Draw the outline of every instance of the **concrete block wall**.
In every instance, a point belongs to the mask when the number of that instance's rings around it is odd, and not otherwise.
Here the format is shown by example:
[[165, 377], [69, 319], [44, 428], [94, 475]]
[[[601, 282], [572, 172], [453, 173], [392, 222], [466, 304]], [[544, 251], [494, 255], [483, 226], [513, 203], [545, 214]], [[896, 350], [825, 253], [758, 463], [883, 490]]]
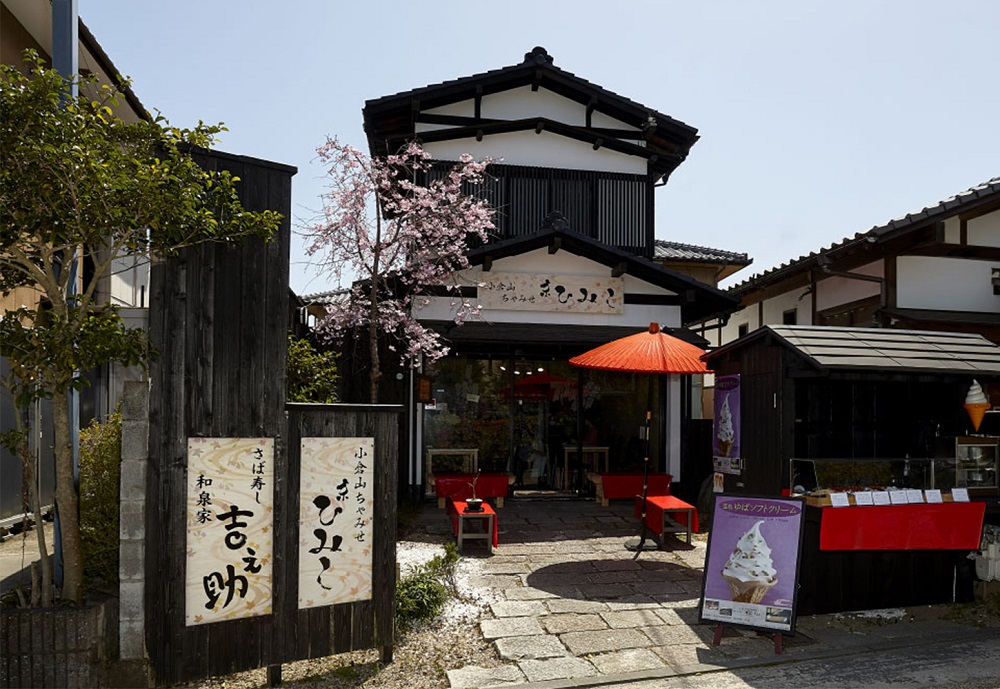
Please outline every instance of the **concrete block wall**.
[[149, 381], [126, 381], [124, 387], [122, 413], [122, 452], [120, 494], [119, 639], [121, 661], [146, 661], [144, 601], [144, 574], [146, 502], [145, 498], [148, 457], [149, 411]]

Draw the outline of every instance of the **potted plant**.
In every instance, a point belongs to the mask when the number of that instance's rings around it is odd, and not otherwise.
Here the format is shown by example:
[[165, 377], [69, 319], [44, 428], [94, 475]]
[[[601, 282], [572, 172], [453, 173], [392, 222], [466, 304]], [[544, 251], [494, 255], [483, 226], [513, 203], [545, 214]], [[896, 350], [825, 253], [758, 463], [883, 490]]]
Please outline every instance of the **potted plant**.
[[480, 473], [477, 471], [472, 481], [468, 483], [472, 492], [472, 497], [466, 500], [466, 512], [479, 512], [483, 510], [482, 504], [483, 500], [476, 495], [476, 485], [478, 481]]

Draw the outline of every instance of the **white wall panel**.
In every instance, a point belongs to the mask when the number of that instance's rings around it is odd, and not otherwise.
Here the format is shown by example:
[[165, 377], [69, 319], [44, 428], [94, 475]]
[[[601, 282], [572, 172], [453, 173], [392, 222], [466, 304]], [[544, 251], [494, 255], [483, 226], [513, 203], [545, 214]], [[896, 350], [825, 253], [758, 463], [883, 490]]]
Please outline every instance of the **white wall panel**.
[[920, 256], [905, 256], [897, 258], [897, 304], [900, 308], [935, 309], [962, 311], [1000, 312], [1000, 296], [994, 295], [991, 282], [991, 272], [994, 267], [1000, 268], [1000, 262]]
[[975, 246], [983, 246], [996, 247], [1000, 246], [1000, 211], [996, 211], [988, 214], [967, 220], [968, 244]]
[[[532, 92], [530, 85], [484, 96], [481, 100], [481, 117], [488, 119], [517, 120], [537, 117], [541, 117], [575, 126], [586, 126], [586, 106], [542, 88]], [[435, 114], [470, 117], [474, 117], [475, 111], [474, 100], [470, 99], [462, 102], [425, 110], [429, 114]], [[620, 129], [639, 130], [618, 120], [595, 111], [592, 116], [592, 126]]]
[[616, 152], [604, 147], [594, 151], [592, 145], [546, 131], [537, 134], [532, 130], [528, 132], [517, 132], [484, 136], [480, 143], [473, 138], [426, 143], [425, 148], [437, 160], [456, 160], [463, 154], [468, 153], [477, 159], [492, 157], [505, 164], [555, 168], [643, 174], [647, 172], [646, 161], [640, 158]]
[[[823, 278], [821, 273], [818, 273], [816, 300], [817, 310], [823, 310], [874, 296], [879, 296], [881, 290], [879, 283], [849, 278], [832, 276]], [[884, 262], [880, 260], [849, 271], [858, 274], [879, 277], [884, 276]]]

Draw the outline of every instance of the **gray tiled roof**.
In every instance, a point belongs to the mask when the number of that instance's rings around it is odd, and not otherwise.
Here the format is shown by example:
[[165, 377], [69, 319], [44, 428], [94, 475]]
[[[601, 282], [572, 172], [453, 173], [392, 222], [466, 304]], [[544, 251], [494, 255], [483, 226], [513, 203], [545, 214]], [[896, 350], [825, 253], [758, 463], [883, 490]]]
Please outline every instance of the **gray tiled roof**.
[[662, 260], [707, 263], [718, 263], [744, 265], [748, 265], [752, 262], [747, 253], [740, 253], [664, 240], [656, 239], [654, 246], [654, 260]]
[[708, 355], [709, 360], [771, 334], [822, 370], [837, 369], [870, 369], [885, 373], [900, 372], [917, 372], [980, 375], [1000, 375], [1000, 347], [978, 334], [892, 329], [873, 329], [823, 326], [773, 326], [762, 327], [751, 334], [715, 350]]
[[995, 177], [989, 180], [941, 201], [936, 204], [891, 220], [881, 225], [877, 225], [865, 232], [856, 234], [852, 237], [847, 237], [829, 246], [799, 257], [759, 274], [731, 287], [729, 291], [736, 296], [778, 281], [789, 275], [812, 267], [819, 256], [865, 242], [876, 243], [887, 236], [926, 226], [929, 222], [936, 222], [954, 214], [961, 207], [995, 196], [1000, 196], [1000, 177]]

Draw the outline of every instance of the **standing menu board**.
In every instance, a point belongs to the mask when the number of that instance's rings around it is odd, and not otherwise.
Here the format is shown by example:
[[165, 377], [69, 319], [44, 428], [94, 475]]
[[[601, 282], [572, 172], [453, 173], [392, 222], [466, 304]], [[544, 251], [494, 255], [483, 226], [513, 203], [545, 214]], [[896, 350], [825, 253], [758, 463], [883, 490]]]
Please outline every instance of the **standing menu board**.
[[704, 575], [700, 620], [773, 632], [793, 632], [802, 535], [804, 500], [794, 498], [769, 498], [717, 493], [715, 497]]

